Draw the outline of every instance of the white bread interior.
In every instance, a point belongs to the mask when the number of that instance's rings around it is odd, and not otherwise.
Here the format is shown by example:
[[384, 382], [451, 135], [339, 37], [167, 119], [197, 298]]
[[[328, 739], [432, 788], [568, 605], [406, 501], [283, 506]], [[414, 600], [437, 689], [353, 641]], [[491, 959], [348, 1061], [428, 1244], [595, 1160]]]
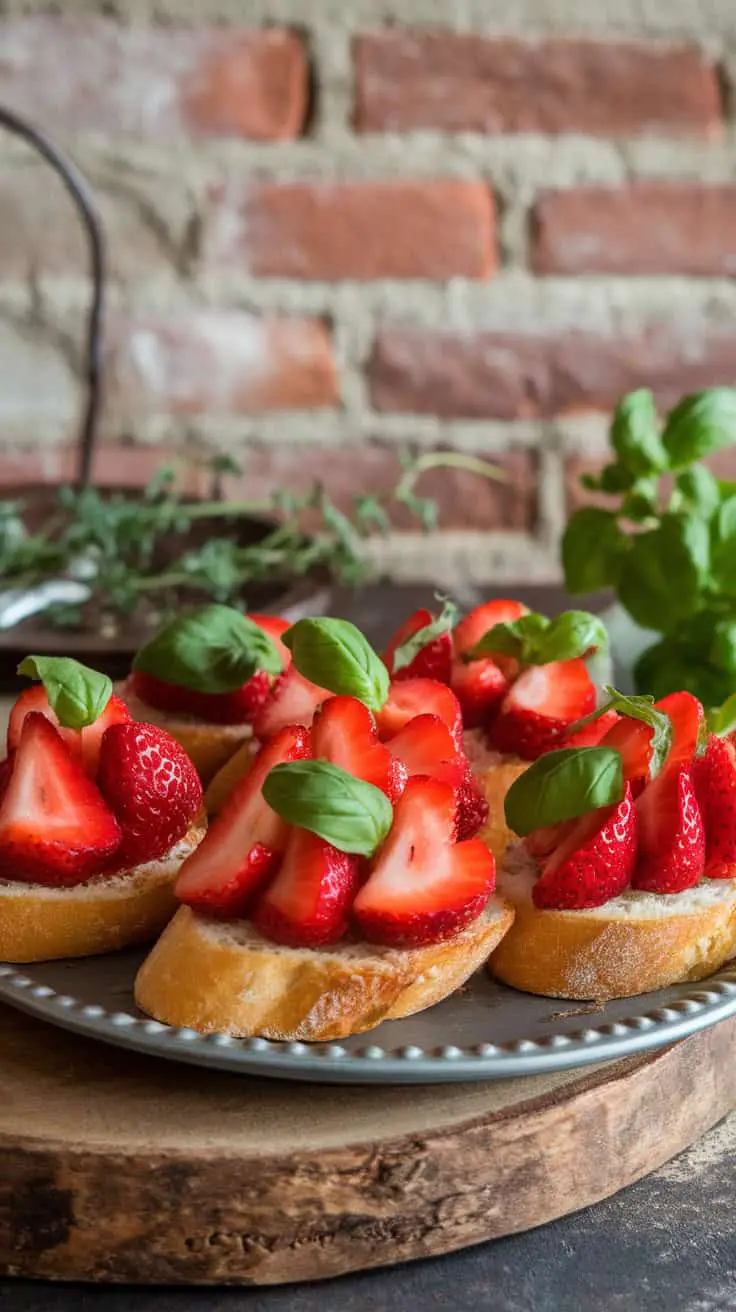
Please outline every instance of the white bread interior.
[[487, 746], [483, 732], [478, 729], [466, 731], [464, 735], [464, 748], [474, 774], [481, 786], [489, 804], [488, 818], [479, 835], [493, 852], [498, 867], [501, 863], [508, 846], [516, 836], [506, 823], [504, 808], [506, 794], [513, 783], [528, 767], [530, 763], [515, 756], [503, 754]]
[[160, 1021], [208, 1033], [219, 1032], [241, 1037], [258, 1036], [276, 1040], [329, 1041], [370, 1029], [386, 1019], [399, 1018], [427, 1008], [455, 991], [486, 959], [514, 919], [510, 905], [493, 895], [479, 918], [447, 942], [409, 949], [394, 949], [361, 942], [343, 942], [320, 950], [282, 947], [262, 937], [249, 921], [222, 922], [198, 914], [186, 906], [180, 909], [141, 966], [135, 984], [136, 1001], [143, 1011]]
[[524, 992], [569, 999], [592, 1000], [638, 995], [678, 982], [701, 980], [711, 974], [736, 954], [736, 879], [702, 880], [697, 886], [676, 895], [627, 891], [597, 908], [565, 911], [536, 909], [531, 896], [538, 867], [520, 842], [511, 843], [498, 876], [498, 891], [512, 903], [517, 914], [509, 932], [495, 950], [489, 964], [494, 977]]
[[182, 714], [172, 715], [144, 703], [132, 690], [129, 678], [117, 688], [117, 692], [125, 702], [133, 719], [137, 721], [152, 724], [164, 729], [178, 741], [192, 761], [205, 787], [242, 744], [252, 738], [252, 726], [248, 724], [227, 724], [209, 723]]

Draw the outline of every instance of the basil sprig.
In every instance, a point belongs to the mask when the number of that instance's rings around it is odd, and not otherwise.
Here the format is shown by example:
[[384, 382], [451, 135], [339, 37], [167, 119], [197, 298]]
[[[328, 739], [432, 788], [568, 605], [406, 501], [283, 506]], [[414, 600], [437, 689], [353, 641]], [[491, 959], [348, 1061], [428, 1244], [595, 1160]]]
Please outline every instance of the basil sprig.
[[79, 731], [95, 722], [105, 710], [111, 696], [113, 686], [109, 677], [92, 669], [69, 657], [53, 657], [28, 655], [17, 667], [17, 673], [42, 682], [51, 708], [63, 727]]
[[456, 622], [458, 611], [454, 603], [449, 600], [445, 600], [441, 614], [430, 623], [419, 629], [396, 648], [393, 655], [392, 670], [394, 674], [408, 667], [419, 653], [428, 645], [446, 633], [451, 631]]
[[374, 785], [359, 779], [337, 766], [323, 760], [305, 760], [286, 763], [274, 767], [267, 776], [262, 789], [264, 799], [283, 820], [314, 833], [343, 852], [371, 857], [384, 840], [392, 825], [393, 809], [386, 795]]
[[310, 681], [335, 694], [354, 696], [374, 711], [380, 710], [388, 697], [390, 680], [386, 666], [359, 629], [349, 621], [327, 617], [301, 619], [282, 635], [282, 640], [292, 653], [295, 668]]
[[708, 726], [711, 732], [719, 736], [729, 736], [736, 728], [736, 693], [734, 693], [719, 707], [713, 708], [708, 715]]
[[137, 653], [133, 663], [133, 669], [171, 683], [203, 693], [216, 694], [232, 692], [241, 687], [259, 670], [275, 675], [282, 670], [283, 660], [275, 643], [254, 621], [233, 608], [218, 604], [212, 604], [177, 616]]
[[505, 815], [508, 826], [521, 837], [543, 828], [576, 818], [593, 810], [615, 804], [623, 798], [625, 786], [621, 756], [615, 749], [598, 746], [561, 749], [548, 752], [528, 767], [511, 786], [505, 797]]
[[468, 654], [469, 659], [496, 654], [512, 656], [525, 665], [538, 665], [578, 658], [606, 648], [608, 640], [607, 630], [599, 617], [588, 612], [573, 610], [562, 613], [551, 619], [534, 611], [513, 621], [498, 624], [491, 628]]
[[642, 695], [629, 696], [620, 693], [613, 687], [606, 685], [604, 690], [608, 695], [608, 700], [602, 704], [594, 711], [571, 725], [568, 731], [571, 734], [595, 720], [610, 710], [614, 710], [620, 715], [639, 720], [652, 728], [650, 769], [652, 777], [659, 773], [672, 745], [673, 733], [673, 726], [667, 713], [655, 707], [653, 697]]

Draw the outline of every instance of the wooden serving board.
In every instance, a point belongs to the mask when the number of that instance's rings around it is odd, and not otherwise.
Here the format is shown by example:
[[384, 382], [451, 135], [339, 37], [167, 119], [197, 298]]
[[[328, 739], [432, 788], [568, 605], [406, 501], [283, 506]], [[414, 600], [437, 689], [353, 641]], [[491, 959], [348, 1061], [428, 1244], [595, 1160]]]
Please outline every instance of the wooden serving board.
[[736, 1105], [736, 1018], [653, 1055], [570, 1073], [485, 1084], [363, 1088], [289, 1084], [202, 1071], [127, 1053], [71, 1035], [0, 1007], [0, 1274], [111, 1282], [272, 1284], [319, 1278], [441, 1253], [530, 1228], [602, 1199], [655, 1169], [695, 1140]]

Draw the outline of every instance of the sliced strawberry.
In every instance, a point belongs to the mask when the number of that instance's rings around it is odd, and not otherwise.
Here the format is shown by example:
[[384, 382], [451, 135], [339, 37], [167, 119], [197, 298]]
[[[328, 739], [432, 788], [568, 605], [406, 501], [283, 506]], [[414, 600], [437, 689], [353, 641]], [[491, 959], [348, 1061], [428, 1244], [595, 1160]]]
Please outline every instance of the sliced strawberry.
[[0, 810], [0, 877], [56, 887], [69, 887], [82, 883], [103, 869], [118, 847], [121, 837], [119, 825], [96, 787], [44, 713], [32, 712], [25, 717], [9, 783]]
[[667, 768], [644, 789], [636, 803], [639, 822], [639, 856], [632, 882], [633, 888], [658, 893], [678, 893], [697, 884], [704, 873], [706, 850], [705, 830], [690, 771], [682, 766]]
[[520, 676], [503, 701], [500, 711], [490, 729], [490, 741], [499, 751], [533, 760], [550, 750], [565, 745], [565, 733], [570, 724], [595, 710], [596, 693], [584, 661], [578, 658], [529, 668]]
[[667, 769], [681, 765], [690, 766], [704, 731], [705, 717], [703, 706], [694, 695], [686, 691], [679, 691], [666, 696], [655, 703], [656, 709], [663, 711], [668, 715], [673, 727], [673, 738], [666, 762]]
[[287, 726], [261, 748], [250, 770], [238, 782], [200, 845], [181, 867], [175, 889], [178, 898], [203, 913], [233, 919], [245, 914], [254, 894], [261, 888], [273, 870], [286, 844], [287, 826], [265, 801], [262, 794], [264, 780], [272, 768], [284, 762], [308, 758], [310, 754], [309, 730], [300, 726]]
[[609, 731], [622, 719], [616, 711], [608, 710], [585, 726], [573, 732], [567, 731], [564, 736], [564, 747], [570, 747], [597, 746]]
[[292, 657], [291, 651], [281, 640], [284, 633], [292, 626], [291, 622], [280, 617], [256, 613], [248, 613], [247, 617], [259, 626], [273, 642], [277, 648], [282, 659], [284, 670], [291, 663]]
[[450, 681], [461, 707], [465, 729], [487, 726], [503, 700], [509, 688], [509, 681], [495, 660], [488, 657], [466, 663], [458, 658], [453, 662]]
[[694, 762], [693, 779], [706, 830], [706, 858], [705, 875], [710, 878], [734, 878], [736, 874], [736, 746], [726, 738], [709, 735], [705, 756]]
[[324, 759], [382, 790], [393, 803], [398, 799], [406, 783], [407, 771], [400, 761], [378, 738], [375, 718], [369, 709], [357, 699], [349, 696], [337, 696], [326, 699], [315, 713], [312, 729], [312, 751], [315, 758]]
[[122, 699], [112, 694], [105, 709], [94, 723], [80, 731], [62, 727], [49, 704], [46, 692], [42, 684], [38, 683], [22, 692], [12, 709], [8, 723], [7, 744], [9, 754], [18, 747], [25, 718], [30, 713], [41, 712], [57, 730], [73, 755], [81, 760], [87, 773], [92, 777], [96, 777], [101, 739], [107, 728], [114, 724], [128, 722], [131, 717], [128, 709]]
[[341, 851], [309, 831], [295, 828], [290, 831], [287, 847], [275, 879], [260, 898], [252, 913], [253, 923], [262, 934], [277, 943], [298, 947], [315, 947], [332, 943], [342, 938], [348, 927], [349, 910], [361, 879], [360, 863], [356, 857]]
[[15, 753], [12, 753], [0, 762], [0, 806], [1, 806], [11, 780], [13, 770]]
[[475, 608], [456, 625], [453, 634], [455, 652], [460, 655], [472, 649], [497, 624], [511, 622], [529, 613], [528, 608], [520, 602], [506, 599], [495, 599], [484, 603]]
[[202, 805], [202, 787], [193, 764], [178, 743], [163, 728], [132, 722], [113, 724], [103, 736], [100, 752], [98, 781], [101, 792], [120, 824], [124, 836], [115, 856], [116, 869], [127, 869], [163, 857], [186, 832]]
[[641, 721], [622, 716], [607, 732], [601, 741], [601, 745], [618, 751], [621, 757], [624, 777], [631, 785], [634, 798], [638, 797], [642, 790], [648, 784], [651, 775], [652, 753], [651, 745], [653, 734], [652, 728]]
[[256, 715], [268, 700], [271, 688], [271, 677], [264, 671], [258, 671], [240, 688], [228, 693], [204, 693], [179, 685], [166, 682], [141, 671], [134, 671], [129, 677], [128, 685], [137, 698], [147, 706], [174, 715], [186, 715], [211, 724], [242, 724], [251, 723]]
[[449, 687], [435, 680], [423, 679], [412, 679], [401, 682], [391, 682], [388, 699], [376, 716], [380, 738], [385, 741], [393, 738], [408, 721], [421, 714], [427, 713], [439, 716], [449, 726], [458, 750], [463, 750], [463, 729], [460, 705], [455, 695]]
[[408, 722], [389, 742], [390, 751], [406, 766], [410, 777], [418, 775], [437, 779], [450, 784], [456, 791], [457, 838], [461, 840], [472, 837], [482, 828], [488, 818], [489, 806], [483, 791], [473, 775], [467, 758], [458, 752], [452, 735], [446, 723], [436, 715], [421, 715]]
[[332, 694], [307, 680], [291, 663], [277, 678], [272, 688], [268, 699], [259, 710], [253, 719], [253, 729], [256, 736], [263, 741], [267, 741], [287, 725], [311, 725], [317, 706]]
[[423, 647], [409, 664], [394, 674], [393, 663], [396, 650], [415, 634], [432, 623], [435, 618], [428, 609], [419, 609], [402, 624], [387, 646], [383, 658], [391, 676], [399, 681], [418, 677], [434, 679], [444, 683], [449, 683], [452, 663], [452, 635], [449, 629]]
[[626, 784], [624, 798], [617, 805], [589, 813], [575, 823], [549, 858], [533, 889], [533, 901], [538, 908], [564, 910], [590, 908], [602, 905], [622, 892], [630, 883], [636, 860], [637, 836], [637, 816], [630, 785]]
[[368, 941], [401, 947], [443, 941], [471, 923], [482, 911], [495, 885], [495, 864], [489, 849], [479, 838], [455, 843], [455, 793], [450, 786], [433, 779], [411, 778], [396, 807], [393, 826], [376, 859], [371, 874], [356, 896], [353, 912], [359, 930]]
[[578, 821], [573, 819], [537, 829], [524, 838], [524, 844], [528, 852], [539, 861], [546, 860], [564, 841], [573, 831]]

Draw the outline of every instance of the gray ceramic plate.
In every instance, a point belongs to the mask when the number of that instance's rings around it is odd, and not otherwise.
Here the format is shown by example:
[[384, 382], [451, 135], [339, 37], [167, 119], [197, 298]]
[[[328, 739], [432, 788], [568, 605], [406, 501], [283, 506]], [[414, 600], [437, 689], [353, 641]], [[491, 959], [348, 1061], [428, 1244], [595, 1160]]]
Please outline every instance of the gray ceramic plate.
[[151, 1055], [244, 1074], [327, 1083], [424, 1083], [481, 1080], [538, 1074], [621, 1058], [669, 1044], [736, 1013], [736, 963], [700, 984], [679, 985], [637, 998], [613, 1001], [601, 1006], [534, 997], [494, 984], [484, 971], [475, 976], [462, 991], [426, 1012], [400, 1021], [386, 1022], [371, 1032], [336, 1043], [312, 1045], [234, 1039], [225, 1035], [202, 1036], [194, 1031], [170, 1028], [146, 1018], [134, 1005], [131, 986], [142, 952], [128, 951], [107, 956], [23, 967], [0, 964], [0, 999], [62, 1028]]

